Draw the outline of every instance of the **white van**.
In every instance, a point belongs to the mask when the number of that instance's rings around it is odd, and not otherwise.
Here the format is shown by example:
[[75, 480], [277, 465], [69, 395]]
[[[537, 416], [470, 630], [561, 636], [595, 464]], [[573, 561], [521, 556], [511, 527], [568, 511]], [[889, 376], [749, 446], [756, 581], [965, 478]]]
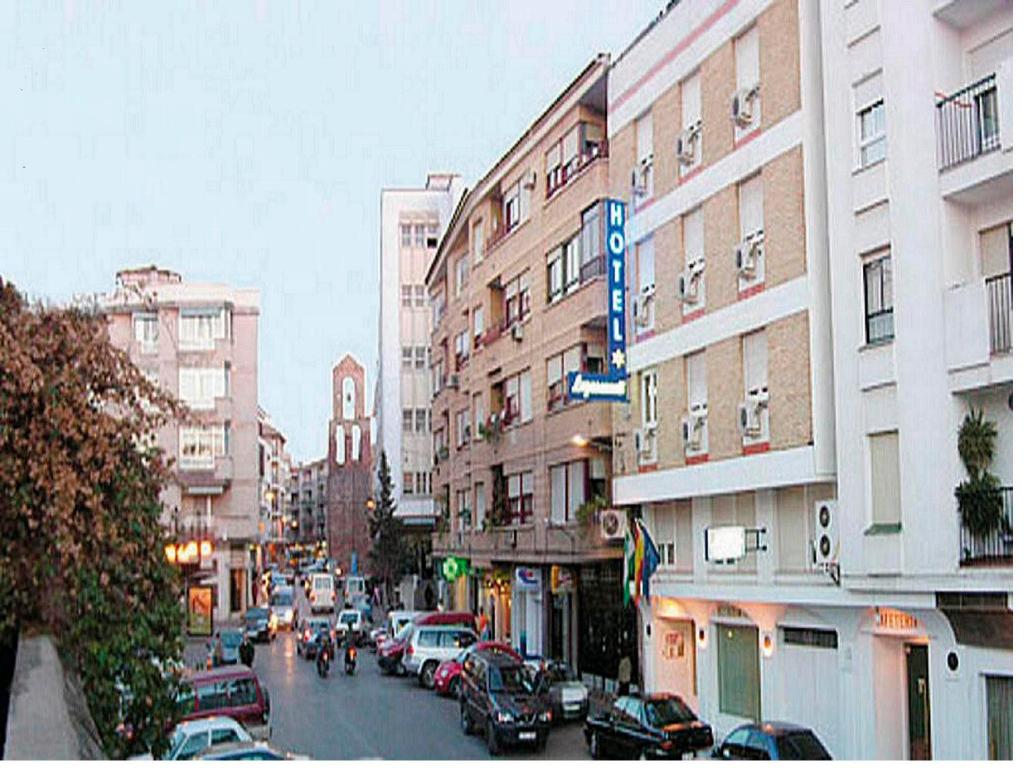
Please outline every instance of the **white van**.
[[365, 579], [360, 575], [349, 575], [345, 577], [344, 585], [344, 598], [346, 606], [355, 604], [356, 599], [365, 595]]
[[333, 576], [328, 573], [312, 573], [310, 577], [310, 587], [309, 598], [310, 608], [313, 613], [328, 612], [333, 612], [336, 599]]

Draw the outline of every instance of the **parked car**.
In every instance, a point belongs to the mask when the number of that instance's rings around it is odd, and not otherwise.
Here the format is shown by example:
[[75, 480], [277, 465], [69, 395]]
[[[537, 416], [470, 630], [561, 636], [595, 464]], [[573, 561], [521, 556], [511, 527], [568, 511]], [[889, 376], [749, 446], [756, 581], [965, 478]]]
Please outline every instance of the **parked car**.
[[[177, 724], [170, 737], [170, 748], [158, 759], [163, 760], [190, 760], [198, 753], [212, 745], [227, 743], [252, 742], [252, 736], [243, 726], [231, 717], [221, 716], [210, 716]], [[133, 760], [150, 760], [155, 759], [152, 754], [134, 756]]]
[[309, 577], [309, 588], [308, 593], [310, 608], [313, 613], [333, 612], [336, 600], [336, 594], [332, 576], [327, 573], [311, 573]]
[[491, 651], [470, 652], [463, 665], [460, 701], [460, 719], [463, 732], [470, 735], [482, 728], [490, 754], [497, 755], [506, 746], [528, 744], [540, 751], [544, 749], [550, 730], [553, 714], [547, 704], [537, 693], [530, 673], [521, 663], [506, 653]]
[[417, 625], [414, 629], [405, 647], [402, 664], [407, 674], [415, 675], [421, 687], [432, 688], [434, 681], [434, 673], [442, 662], [456, 657], [461, 650], [468, 647], [477, 641], [477, 634], [471, 630], [458, 626]]
[[546, 697], [557, 719], [566, 720], [586, 717], [589, 711], [589, 690], [573, 671], [569, 665], [562, 661], [545, 661], [537, 671], [535, 678], [539, 692]]
[[699, 720], [681, 699], [673, 694], [657, 693], [642, 696], [630, 695], [617, 697], [610, 711], [592, 714], [585, 720], [584, 731], [593, 759], [607, 756], [627, 759], [654, 758], [680, 759], [684, 754], [692, 754], [712, 746], [713, 736], [711, 727]]
[[326, 634], [329, 638], [333, 650], [335, 638], [335, 633], [330, 624], [329, 619], [318, 617], [312, 617], [302, 620], [295, 638], [296, 644], [296, 654], [307, 660], [315, 658], [317, 649], [319, 646], [321, 635]]
[[254, 642], [268, 642], [273, 639], [276, 634], [276, 629], [272, 627], [270, 619], [271, 613], [269, 608], [263, 607], [252, 607], [247, 610], [245, 614], [245, 636], [250, 640]]
[[474, 625], [474, 618], [472, 613], [466, 612], [425, 612], [419, 613], [390, 639], [386, 641], [380, 646], [378, 654], [378, 663], [382, 671], [386, 674], [404, 674], [404, 668], [402, 664], [407, 640], [416, 626], [423, 625], [448, 625], [459, 626], [472, 629]]
[[495, 641], [480, 641], [465, 649], [456, 658], [442, 662], [434, 673], [434, 689], [441, 695], [450, 695], [458, 699], [461, 686], [461, 675], [464, 662], [470, 653], [475, 652], [492, 651], [496, 653], [503, 653], [517, 661], [522, 661], [520, 655], [508, 645]]
[[749, 723], [735, 728], [711, 754], [712, 758], [730, 760], [832, 760], [831, 755], [812, 730], [804, 726], [789, 723], [772, 721], [760, 723]]
[[217, 640], [216, 636], [208, 645], [208, 652], [207, 667], [225, 666], [240, 663], [240, 649], [245, 637], [242, 629], [224, 629], [218, 633], [220, 644], [221, 654], [218, 660], [217, 655]]
[[335, 633], [339, 647], [346, 641], [346, 637], [351, 628], [352, 635], [357, 646], [365, 644], [367, 637], [366, 625], [364, 622], [362, 614], [357, 609], [345, 609], [339, 612], [335, 628]]
[[381, 646], [386, 639], [388, 639], [388, 629], [384, 626], [372, 628], [369, 634], [369, 644], [374, 654], [378, 653]]
[[395, 637], [404, 626], [415, 619], [422, 614], [422, 612], [412, 611], [397, 610], [388, 612], [386, 626], [387, 632], [389, 637]]
[[309, 756], [287, 752], [265, 741], [260, 741], [242, 744], [222, 744], [210, 747], [192, 759], [207, 760], [227, 760], [238, 761], [261, 760], [311, 760]]
[[289, 587], [281, 587], [273, 592], [270, 599], [270, 608], [272, 615], [272, 623], [276, 631], [286, 627], [289, 631], [293, 628], [296, 616], [295, 599], [295, 594], [293, 589]]
[[269, 693], [253, 670], [243, 665], [234, 665], [215, 669], [185, 673], [183, 689], [179, 696], [180, 720], [184, 722], [214, 715], [230, 716], [242, 724], [256, 738], [269, 738], [271, 731], [269, 723], [270, 707]]

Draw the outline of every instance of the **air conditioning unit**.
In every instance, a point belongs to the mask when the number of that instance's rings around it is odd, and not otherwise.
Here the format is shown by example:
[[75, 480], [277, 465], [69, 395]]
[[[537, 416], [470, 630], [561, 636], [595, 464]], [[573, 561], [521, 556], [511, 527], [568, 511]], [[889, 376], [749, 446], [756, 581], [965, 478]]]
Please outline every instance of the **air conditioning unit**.
[[814, 562], [819, 565], [831, 564], [838, 561], [838, 541], [837, 500], [822, 500], [815, 503], [815, 538], [813, 544]]
[[606, 509], [601, 511], [599, 520], [602, 539], [607, 541], [625, 538], [626, 526], [627, 522], [625, 512], [619, 509]]
[[517, 321], [512, 324], [510, 328], [510, 334], [512, 339], [517, 342], [522, 342], [524, 337], [524, 328], [521, 322]]
[[638, 456], [646, 456], [652, 453], [653, 447], [653, 443], [656, 432], [656, 425], [647, 425], [634, 431], [635, 446]]
[[738, 407], [738, 413], [739, 427], [741, 432], [744, 437], [751, 438], [758, 437], [763, 432], [763, 427], [761, 413], [767, 406], [767, 400], [747, 397]]
[[646, 193], [645, 172], [645, 166], [639, 165], [633, 168], [631, 172], [631, 189], [634, 194], [640, 195]]
[[698, 301], [699, 275], [704, 271], [704, 260], [701, 258], [690, 262], [684, 270], [679, 276], [679, 295], [681, 300], [687, 303], [694, 303]]
[[524, 174], [523, 181], [523, 186], [528, 189], [533, 189], [536, 185], [536, 171], [530, 171]]
[[702, 441], [701, 434], [706, 421], [706, 416], [703, 414], [690, 414], [682, 417], [682, 440], [685, 450], [699, 450], [702, 446]]
[[676, 154], [681, 163], [685, 165], [690, 165], [695, 161], [697, 139], [699, 135], [701, 127], [700, 121], [698, 121], [687, 127], [677, 139], [676, 146]]
[[447, 381], [446, 383], [447, 387], [454, 389], [458, 389], [459, 385], [459, 380], [457, 374], [451, 374], [447, 377]]
[[645, 328], [650, 325], [651, 320], [650, 313], [650, 308], [653, 302], [654, 293], [652, 289], [648, 288], [641, 292], [639, 296], [633, 298], [632, 303], [632, 310], [633, 318], [637, 327], [641, 328]]
[[744, 128], [750, 125], [753, 119], [753, 100], [758, 93], [759, 88], [755, 86], [750, 88], [740, 88], [732, 95], [731, 110], [731, 116], [732, 120], [737, 127]]
[[760, 238], [748, 238], [736, 246], [735, 251], [736, 268], [741, 276], [749, 279], [757, 275], [757, 262], [762, 250], [762, 242]]

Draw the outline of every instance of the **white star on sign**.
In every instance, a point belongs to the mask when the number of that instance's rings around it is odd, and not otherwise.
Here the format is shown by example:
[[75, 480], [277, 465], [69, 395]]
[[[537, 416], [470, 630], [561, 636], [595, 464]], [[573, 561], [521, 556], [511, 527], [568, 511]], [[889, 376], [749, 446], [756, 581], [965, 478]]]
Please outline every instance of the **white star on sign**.
[[621, 349], [616, 349], [612, 355], [612, 364], [617, 368], [623, 368], [625, 364], [625, 355]]

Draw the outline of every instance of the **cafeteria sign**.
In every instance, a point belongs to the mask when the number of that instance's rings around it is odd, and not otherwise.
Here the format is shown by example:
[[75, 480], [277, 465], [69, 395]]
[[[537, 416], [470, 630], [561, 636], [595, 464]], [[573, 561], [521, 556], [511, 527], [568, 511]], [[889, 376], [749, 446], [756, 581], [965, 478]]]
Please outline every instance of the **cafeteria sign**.
[[608, 304], [607, 373], [570, 372], [568, 382], [568, 395], [571, 400], [627, 401], [627, 378], [625, 344], [625, 253], [626, 249], [624, 228], [625, 214], [625, 203], [610, 198], [606, 202], [606, 232]]
[[211, 636], [213, 632], [213, 621], [212, 617], [213, 605], [213, 586], [189, 586], [187, 593], [187, 631], [190, 636]]

